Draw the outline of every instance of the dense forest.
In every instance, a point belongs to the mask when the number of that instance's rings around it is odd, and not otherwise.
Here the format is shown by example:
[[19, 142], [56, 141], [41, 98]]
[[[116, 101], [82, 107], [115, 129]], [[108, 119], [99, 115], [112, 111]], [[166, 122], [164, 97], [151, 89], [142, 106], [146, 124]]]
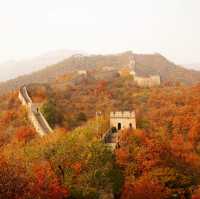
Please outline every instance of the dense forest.
[[[0, 98], [0, 198], [13, 199], [82, 199], [99, 199], [103, 198], [130, 199], [169, 199], [173, 198], [182, 199], [200, 199], [200, 193], [200, 106], [200, 85], [183, 85], [177, 82], [167, 82], [156, 88], [139, 88], [130, 77], [122, 77], [115, 75], [107, 79], [103, 78], [94, 78], [95, 71], [91, 71], [88, 76], [77, 77], [73, 72], [66, 73], [48, 84], [30, 84], [27, 88], [33, 101], [40, 104], [40, 108], [48, 121], [54, 129], [54, 133], [40, 138], [28, 121], [26, 109], [19, 103], [17, 90]], [[123, 130], [120, 134], [120, 147], [113, 151], [99, 139], [109, 129], [109, 112], [119, 110], [136, 110], [137, 130]], [[94, 114], [101, 110], [101, 115], [96, 118]]]

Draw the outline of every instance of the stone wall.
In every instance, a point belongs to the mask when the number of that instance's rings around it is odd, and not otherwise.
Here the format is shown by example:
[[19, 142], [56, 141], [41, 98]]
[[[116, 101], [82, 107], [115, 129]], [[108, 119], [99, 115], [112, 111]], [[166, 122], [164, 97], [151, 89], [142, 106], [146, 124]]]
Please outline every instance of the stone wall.
[[40, 136], [44, 136], [46, 134], [53, 132], [52, 128], [49, 125], [42, 113], [40, 112], [38, 107], [37, 104], [34, 104], [28, 94], [27, 90], [25, 86], [24, 86], [20, 88], [19, 92], [18, 97], [22, 104], [22, 105], [26, 106], [28, 114], [28, 117], [29, 119], [36, 131]]
[[159, 86], [161, 82], [160, 81], [160, 76], [154, 76], [146, 77], [142, 77], [135, 75], [134, 78], [134, 80], [138, 86], [143, 87], [150, 87]]
[[77, 71], [79, 75], [83, 75], [87, 76], [88, 73], [87, 70], [79, 70]]
[[24, 87], [21, 87], [18, 95], [19, 99], [24, 106], [28, 106], [28, 104], [32, 104], [32, 101], [28, 94], [26, 87], [22, 86]]
[[119, 131], [119, 124], [121, 127], [121, 129], [126, 129], [131, 128], [136, 129], [136, 120], [135, 113], [133, 110], [132, 112], [126, 111], [123, 112], [121, 111], [117, 112], [111, 112], [110, 115], [110, 127], [116, 127]]
[[134, 55], [131, 55], [129, 58], [129, 67], [131, 70], [129, 73], [129, 75], [133, 76], [133, 78], [136, 84], [140, 87], [152, 87], [159, 86], [161, 83], [160, 76], [158, 75], [152, 75], [148, 77], [146, 77], [138, 76], [135, 71], [136, 67], [136, 61]]
[[26, 101], [21, 92], [20, 90], [18, 96], [18, 97], [21, 102], [23, 106], [27, 106], [28, 105]]
[[[30, 110], [28, 110], [28, 117], [30, 121], [34, 127], [36, 131], [40, 136], [44, 136], [46, 133], [43, 129], [42, 125], [40, 124], [37, 118], [36, 113]], [[29, 109], [31, 109], [30, 107]]]

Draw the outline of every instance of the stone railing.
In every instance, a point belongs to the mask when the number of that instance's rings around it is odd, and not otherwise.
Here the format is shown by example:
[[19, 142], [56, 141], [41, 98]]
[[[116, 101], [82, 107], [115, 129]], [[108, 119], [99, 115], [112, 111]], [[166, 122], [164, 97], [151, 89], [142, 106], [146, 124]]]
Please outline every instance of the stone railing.
[[28, 117], [35, 129], [37, 133], [41, 136], [43, 136], [54, 131], [52, 129], [50, 126], [43, 115], [39, 110], [38, 106], [32, 102], [31, 98], [29, 96], [27, 91], [26, 86], [22, 86], [19, 91], [18, 98], [19, 96], [19, 99], [24, 106], [26, 106], [28, 113]]

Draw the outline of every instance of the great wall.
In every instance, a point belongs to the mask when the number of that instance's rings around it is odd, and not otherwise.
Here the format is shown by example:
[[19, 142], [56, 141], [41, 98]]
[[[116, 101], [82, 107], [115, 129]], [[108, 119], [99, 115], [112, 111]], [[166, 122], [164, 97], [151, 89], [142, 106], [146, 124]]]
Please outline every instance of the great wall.
[[[126, 112], [111, 112], [110, 115], [110, 129], [106, 132], [102, 138], [102, 141], [108, 145], [114, 150], [118, 145], [118, 138], [122, 129], [126, 129], [131, 128], [136, 129], [136, 122], [135, 113], [134, 111], [130, 112], [128, 111], [124, 111]], [[35, 129], [37, 133], [41, 136], [48, 134], [53, 132], [53, 129], [52, 129], [43, 115], [40, 110], [38, 104], [34, 103], [33, 102], [28, 93], [26, 86], [22, 86], [19, 90], [19, 94], [18, 95], [19, 99], [21, 102], [26, 108], [28, 113], [28, 117], [31, 123]], [[130, 74], [134, 76], [134, 80], [137, 82], [138, 86], [145, 87], [151, 87], [153, 86], [160, 85], [160, 76], [151, 76], [148, 78], [140, 77], [135, 74], [135, 68], [136, 62], [134, 58], [135, 57], [130, 57], [129, 68], [131, 70]], [[81, 71], [81, 74], [83, 74], [83, 71]], [[85, 71], [84, 74], [85, 76]]]
[[[161, 79], [159, 75], [150, 75], [147, 77], [139, 76], [136, 72], [136, 64], [140, 64], [138, 63], [137, 63], [135, 58], [134, 55], [131, 55], [129, 58], [129, 62], [128, 66], [125, 67], [119, 70], [118, 72], [120, 76], [127, 76], [132, 76], [134, 81], [139, 87], [148, 88], [158, 86], [161, 84]], [[124, 74], [125, 72], [125, 75]]]
[[22, 86], [19, 90], [19, 92], [18, 97], [22, 104], [23, 105], [26, 107], [28, 113], [28, 117], [31, 123], [35, 129], [37, 133], [41, 136], [43, 136], [45, 135], [53, 132], [52, 128], [50, 126], [43, 115], [39, 109], [37, 104], [33, 103], [28, 93], [26, 86]]
[[[125, 111], [127, 112], [111, 112], [110, 115], [110, 128], [107, 132], [106, 131], [101, 139], [101, 140], [114, 151], [118, 146], [119, 148], [119, 140], [118, 138], [121, 132], [121, 129], [127, 128], [131, 128], [135, 129], [136, 127], [135, 112], [131, 112]], [[52, 128], [50, 126], [43, 115], [40, 111], [37, 104], [33, 103], [33, 102], [28, 93], [26, 86], [22, 86], [19, 90], [19, 92], [18, 97], [22, 104], [22, 105], [26, 107], [28, 113], [28, 117], [31, 123], [35, 129], [37, 133], [41, 136], [43, 136], [53, 132]]]
[[[136, 129], [136, 124], [135, 113], [134, 111], [130, 112], [126, 111], [124, 112], [111, 112], [110, 115], [110, 128], [103, 136], [101, 140], [106, 144], [113, 150], [115, 150], [118, 146], [119, 142], [118, 138], [122, 129], [131, 128]], [[33, 103], [33, 102], [28, 93], [26, 86], [22, 86], [19, 90], [19, 92], [18, 97], [22, 104], [22, 105], [26, 107], [28, 113], [28, 117], [31, 123], [35, 129], [37, 133], [41, 136], [43, 136], [53, 132], [52, 128], [50, 126], [43, 115], [40, 111], [37, 104]]]
[[136, 120], [135, 111], [119, 111], [117, 112], [111, 112], [110, 115], [110, 129], [103, 135], [102, 140], [108, 146], [114, 151], [116, 148], [120, 147], [119, 140], [120, 135], [123, 131], [125, 129], [136, 129]]

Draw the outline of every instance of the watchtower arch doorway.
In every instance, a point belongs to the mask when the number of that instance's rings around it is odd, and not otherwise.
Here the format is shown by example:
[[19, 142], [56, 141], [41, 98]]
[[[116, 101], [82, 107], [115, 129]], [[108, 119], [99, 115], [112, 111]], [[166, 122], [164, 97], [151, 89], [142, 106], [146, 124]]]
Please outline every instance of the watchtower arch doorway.
[[135, 112], [133, 111], [119, 111], [117, 112], [111, 112], [110, 115], [110, 128], [111, 128], [115, 129], [114, 128], [118, 131], [123, 129], [127, 129], [131, 128], [132, 129], [136, 129], [136, 123]]
[[121, 123], [118, 123], [118, 128], [116, 129], [121, 130]]

